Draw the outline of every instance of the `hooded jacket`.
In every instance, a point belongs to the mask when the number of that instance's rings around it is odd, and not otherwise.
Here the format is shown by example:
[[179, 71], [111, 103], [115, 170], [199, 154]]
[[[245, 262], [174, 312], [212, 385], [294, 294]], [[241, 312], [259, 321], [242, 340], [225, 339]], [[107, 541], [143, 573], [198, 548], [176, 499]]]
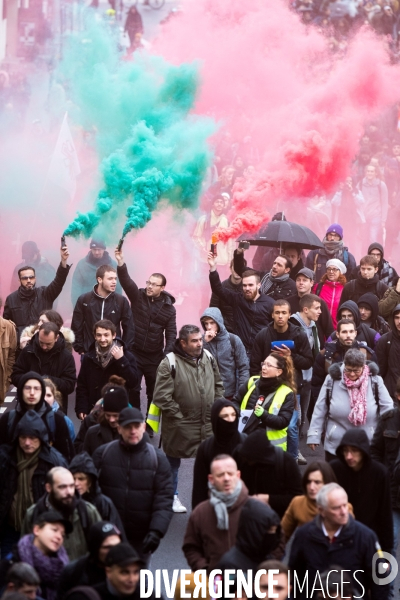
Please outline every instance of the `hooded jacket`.
[[112, 428], [104, 418], [100, 422], [89, 427], [84, 438], [83, 450], [92, 456], [96, 449], [101, 446], [117, 439], [119, 439], [118, 428]]
[[372, 458], [386, 466], [390, 475], [390, 480], [392, 507], [400, 511], [400, 465], [397, 460], [400, 448], [400, 412], [398, 402], [395, 402], [396, 406], [392, 409], [383, 413], [379, 420], [372, 440], [370, 449]]
[[[361, 318], [357, 303], [352, 300], [348, 300], [341, 305], [338, 311], [338, 321], [341, 317], [341, 310], [346, 309], [352, 313], [357, 332], [356, 340], [360, 342], [365, 342], [369, 348], [374, 349], [378, 340], [380, 339], [381, 335], [374, 329], [361, 321]], [[328, 342], [337, 340], [336, 331], [332, 333], [332, 334]], [[374, 294], [366, 294], [365, 295], [371, 296]]]
[[92, 459], [87, 452], [82, 452], [74, 457], [70, 463], [69, 469], [72, 474], [81, 473], [88, 475], [91, 483], [89, 491], [81, 496], [82, 499], [96, 507], [102, 519], [116, 525], [125, 541], [125, 532], [123, 524], [112, 500], [103, 494], [98, 482], [98, 472]]
[[[97, 294], [97, 285], [95, 285], [92, 291], [81, 295], [77, 301], [73, 313], [71, 327], [75, 334], [75, 340], [74, 347], [75, 351], [81, 354], [89, 351], [94, 341], [94, 336], [93, 331], [95, 323], [103, 319], [110, 320], [117, 327], [117, 337], [122, 338], [126, 345], [127, 349], [131, 350], [134, 340], [134, 325], [132, 313], [127, 299], [123, 296], [115, 292], [110, 293], [107, 297], [103, 297]], [[121, 327], [123, 331], [123, 335], [121, 335]]]
[[67, 467], [67, 463], [63, 456], [54, 448], [50, 447], [47, 429], [43, 421], [35, 411], [29, 410], [21, 418], [15, 429], [14, 436], [11, 444], [2, 444], [0, 447], [0, 480], [2, 484], [0, 487], [0, 528], [5, 525], [14, 497], [17, 491], [19, 473], [17, 467], [17, 447], [19, 443], [18, 439], [20, 435], [28, 435], [39, 438], [41, 442], [41, 449], [39, 453], [37, 465], [32, 475], [31, 483], [33, 499], [36, 503], [45, 492], [46, 477], [49, 470], [56, 466]]
[[[393, 524], [390, 491], [390, 477], [387, 468], [370, 457], [370, 445], [366, 431], [354, 427], [345, 433], [336, 451], [337, 459], [331, 462], [330, 465], [335, 473], [338, 482], [347, 492], [349, 501], [353, 507], [357, 520], [376, 532], [383, 551], [391, 552], [393, 547]], [[363, 463], [361, 469], [356, 471], [347, 465], [343, 453], [344, 446], [351, 446], [361, 451], [363, 455]]]
[[[379, 261], [378, 274], [379, 280], [386, 284], [386, 285], [390, 287], [396, 284], [398, 279], [398, 275], [396, 271], [384, 257], [384, 249], [382, 245], [376, 242], [369, 245], [367, 254], [370, 254], [373, 249], [376, 249], [380, 251], [382, 256], [381, 260]], [[352, 279], [356, 279], [360, 269], [359, 265], [352, 271]]]
[[241, 472], [241, 476], [249, 491], [249, 495], [260, 494], [269, 494], [269, 505], [282, 517], [294, 496], [303, 494], [300, 473], [295, 459], [289, 454], [273, 446], [266, 436], [264, 431], [259, 430], [250, 434], [241, 445], [234, 450], [234, 457]]
[[211, 420], [211, 407], [215, 400], [223, 397], [224, 390], [217, 363], [213, 357], [209, 358], [204, 351], [196, 361], [184, 353], [178, 340], [174, 346], [174, 351], [176, 363], [175, 378], [172, 374], [169, 361], [166, 357], [158, 367], [153, 399], [154, 404], [162, 410], [161, 430], [163, 449], [167, 455], [178, 458], [194, 458], [201, 442], [212, 435]]
[[345, 301], [352, 300], [356, 303], [358, 302], [361, 296], [367, 293], [373, 293], [379, 300], [382, 299], [388, 287], [388, 286], [380, 280], [377, 272], [372, 279], [364, 279], [359, 272], [356, 278], [348, 282], [344, 287], [341, 297], [340, 304], [340, 309]]
[[219, 298], [232, 307], [235, 327], [234, 333], [238, 335], [242, 341], [248, 354], [252, 349], [257, 333], [271, 321], [271, 314], [273, 306], [273, 299], [262, 293], [255, 302], [246, 300], [243, 294], [239, 294], [223, 287], [220, 280], [218, 272], [214, 271], [209, 274], [210, 283], [212, 291]]
[[[22, 331], [20, 341], [20, 348], [23, 349], [30, 341], [38, 330], [38, 325], [34, 324], [27, 327]], [[75, 334], [70, 328], [62, 326], [60, 329], [61, 334], [64, 336], [65, 347], [71, 354], [73, 350], [73, 344], [75, 340]]]
[[[90, 250], [87, 255], [78, 262], [72, 277], [71, 295], [72, 305], [74, 307], [78, 299], [81, 295], [91, 291], [96, 283], [96, 272], [99, 267], [103, 265], [109, 265], [117, 269], [117, 263], [106, 250], [101, 258], [99, 259], [94, 258]], [[116, 291], [118, 294], [122, 294], [122, 290], [120, 282], [117, 281]]]
[[134, 355], [128, 350], [126, 345], [118, 336], [116, 339], [123, 348], [124, 354], [119, 360], [112, 358], [106, 368], [102, 368], [97, 358], [95, 346], [95, 342], [92, 343], [88, 352], [83, 355], [80, 370], [77, 381], [75, 410], [76, 414], [82, 413], [88, 415], [96, 403], [101, 397], [101, 391], [103, 387], [109, 380], [112, 375], [117, 375], [126, 381], [126, 387], [128, 391], [133, 389], [140, 385], [139, 375]]
[[[363, 304], [368, 306], [372, 312], [371, 317], [371, 324], [369, 327], [377, 332], [381, 336], [390, 331], [390, 328], [388, 324], [379, 314], [379, 306], [377, 297], [373, 294], [367, 293], [360, 297], [357, 303], [358, 309]], [[379, 338], [375, 337], [376, 343]]]
[[[334, 328], [331, 315], [328, 308], [327, 304], [324, 299], [321, 298], [321, 314], [318, 319], [316, 323], [320, 345], [320, 348], [324, 348], [325, 343], [328, 338], [334, 330]], [[295, 295], [291, 296], [287, 299], [290, 304], [291, 308], [291, 314], [298, 312], [300, 312], [300, 298], [297, 293]]]
[[[344, 365], [332, 364], [321, 390], [316, 403], [307, 437], [307, 444], [320, 444], [323, 431], [325, 431], [324, 449], [331, 454], [335, 454], [344, 434], [355, 426], [347, 419], [350, 412], [350, 395], [348, 389], [343, 381], [343, 375]], [[369, 363], [370, 375], [367, 390], [367, 416], [365, 425], [357, 426], [357, 430], [365, 430], [369, 440], [371, 440], [378, 422], [379, 415], [393, 408], [393, 402], [383, 382], [382, 377], [378, 376], [379, 369], [375, 363]], [[376, 378], [378, 389], [378, 405], [374, 395], [371, 381], [372, 375]], [[329, 410], [326, 402], [327, 386], [328, 382], [332, 382], [331, 396]]]
[[148, 298], [145, 288], [139, 288], [129, 275], [126, 263], [122, 266], [117, 268], [117, 273], [123, 289], [130, 302], [135, 324], [135, 338], [133, 348], [134, 352], [142, 355], [152, 362], [159, 363], [165, 353], [171, 352], [177, 335], [176, 320], [175, 298], [166, 291], [162, 291], [158, 298]]
[[70, 352], [66, 349], [64, 336], [61, 332], [53, 348], [48, 351], [43, 351], [40, 346], [39, 341], [39, 332], [37, 332], [30, 341], [20, 353], [14, 366], [11, 378], [12, 383], [17, 387], [21, 377], [28, 371], [33, 371], [51, 379], [63, 397], [64, 406], [67, 406], [68, 395], [74, 391], [76, 380], [76, 371], [74, 358]]
[[381, 375], [390, 394], [393, 398], [395, 397], [397, 380], [400, 378], [400, 331], [398, 331], [393, 321], [393, 318], [396, 313], [400, 312], [400, 303], [392, 310], [391, 331], [383, 335], [378, 342], [376, 349], [377, 360]]
[[[209, 306], [215, 308], [219, 308], [221, 312], [227, 330], [231, 333], [235, 333], [235, 326], [232, 306], [231, 306], [221, 299], [212, 291]], [[237, 284], [232, 283], [230, 276], [229, 278], [221, 282], [222, 287], [227, 289], [237, 294], [243, 295], [242, 288], [242, 283], [241, 281]]]
[[217, 528], [217, 520], [215, 511], [209, 500], [207, 499], [196, 506], [190, 515], [185, 534], [182, 549], [189, 565], [193, 571], [206, 568], [208, 572], [214, 569], [225, 552], [226, 552], [235, 544], [241, 510], [249, 499], [248, 489], [242, 481], [242, 488], [236, 501], [228, 510], [229, 520], [229, 526], [227, 530], [221, 530]]
[[166, 533], [172, 517], [173, 486], [170, 466], [164, 454], [160, 450], [155, 449], [156, 457], [150, 452], [147, 441], [143, 438], [138, 444], [128, 446], [121, 439], [98, 448], [94, 454], [93, 461], [99, 473], [99, 484], [103, 493], [112, 499], [124, 525], [128, 541], [134, 545], [141, 543], [149, 531], [157, 531], [162, 538]]
[[[3, 443], [10, 444], [14, 438], [17, 425], [27, 411], [31, 408], [40, 416], [46, 427], [50, 441], [56, 450], [60, 452], [67, 461], [70, 461], [74, 455], [74, 451], [67, 424], [62, 414], [53, 411], [49, 404], [45, 400], [46, 388], [42, 377], [34, 372], [29, 372], [20, 377], [17, 388], [16, 402], [16, 408], [10, 411], [6, 411], [0, 418], [0, 439]], [[23, 388], [25, 384], [29, 379], [35, 379], [40, 383], [42, 390], [42, 394], [39, 403], [30, 408], [23, 400]], [[53, 418], [54, 428], [50, 425]]]
[[204, 348], [210, 351], [215, 358], [218, 365], [225, 392], [225, 397], [232, 398], [240, 387], [249, 379], [249, 363], [245, 348], [240, 338], [233, 334], [229, 334], [225, 327], [221, 312], [218, 308], [208, 308], [203, 313], [200, 320], [203, 328], [205, 330], [203, 319], [207, 317], [211, 318], [218, 324], [218, 333], [210, 342], [204, 342]]
[[[251, 569], [256, 570], [258, 565], [269, 556], [278, 545], [280, 540], [280, 520], [278, 515], [271, 506], [265, 504], [255, 499], [249, 498], [241, 511], [235, 545], [223, 555], [216, 568], [224, 571], [228, 569], [243, 570]], [[273, 526], [277, 527], [277, 531], [274, 535], [267, 532]]]
[[[247, 436], [243, 433], [239, 433], [238, 427], [239, 412], [237, 406], [231, 401], [223, 398], [215, 401], [211, 408], [211, 422], [213, 435], [202, 442], [197, 451], [194, 467], [193, 476], [192, 501], [192, 509], [202, 502], [208, 499], [208, 475], [210, 472], [210, 466], [214, 457], [220, 454], [225, 454], [232, 455], [236, 447], [244, 441]], [[219, 417], [219, 414], [224, 407], [231, 407], [235, 409], [237, 417], [234, 422], [229, 422]]]
[[54, 300], [60, 295], [71, 267], [69, 266], [64, 267], [60, 264], [57, 270], [55, 278], [48, 286], [34, 287], [29, 292], [21, 286], [7, 297], [5, 303], [3, 317], [14, 322], [17, 328], [18, 335], [18, 339], [24, 327], [38, 322], [40, 316], [45, 310], [52, 309]]

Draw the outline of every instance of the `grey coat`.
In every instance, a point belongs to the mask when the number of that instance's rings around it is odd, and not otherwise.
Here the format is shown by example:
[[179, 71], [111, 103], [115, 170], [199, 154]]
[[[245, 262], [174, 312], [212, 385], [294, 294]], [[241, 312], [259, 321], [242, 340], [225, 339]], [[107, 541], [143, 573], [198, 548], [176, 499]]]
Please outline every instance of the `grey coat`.
[[224, 320], [219, 308], [212, 307], [205, 310], [201, 318], [201, 322], [204, 328], [202, 319], [206, 317], [212, 318], [217, 324], [219, 328], [219, 332], [214, 339], [209, 342], [204, 342], [204, 348], [208, 350], [216, 359], [225, 391], [225, 398], [232, 398], [236, 393], [241, 385], [247, 382], [249, 378], [249, 363], [245, 348], [240, 338], [233, 334], [229, 334], [224, 324]]
[[[320, 444], [323, 431], [326, 430], [324, 445], [324, 450], [334, 455], [344, 433], [354, 426], [348, 419], [350, 411], [350, 395], [343, 381], [343, 365], [334, 364], [329, 368], [329, 372], [322, 387], [316, 403], [307, 437], [307, 444]], [[393, 408], [393, 401], [388, 392], [381, 377], [377, 375], [379, 403], [379, 415], [377, 410], [377, 405], [374, 395], [370, 376], [367, 393], [367, 417], [365, 425], [358, 426], [365, 430], [371, 442], [380, 415]], [[333, 384], [329, 415], [327, 415], [328, 409], [326, 402], [326, 393], [327, 383], [333, 379]], [[376, 375], [379, 371], [376, 363], [368, 363], [372, 375]]]

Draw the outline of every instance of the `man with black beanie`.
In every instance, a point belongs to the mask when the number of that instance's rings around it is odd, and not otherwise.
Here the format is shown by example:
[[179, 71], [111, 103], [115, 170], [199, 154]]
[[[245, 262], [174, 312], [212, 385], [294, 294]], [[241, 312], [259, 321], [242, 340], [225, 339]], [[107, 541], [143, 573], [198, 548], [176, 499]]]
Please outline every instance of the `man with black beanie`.
[[88, 555], [85, 556], [72, 562], [65, 567], [61, 575], [58, 588], [58, 598], [61, 600], [69, 590], [77, 586], [92, 586], [102, 583], [106, 581], [105, 566], [105, 562], [107, 555], [111, 548], [121, 543], [121, 534], [117, 527], [113, 524], [105, 521], [100, 521], [90, 527], [88, 538]]
[[104, 444], [106, 444], [119, 438], [118, 429], [118, 418], [120, 413], [123, 409], [128, 407], [128, 395], [125, 389], [121, 387], [115, 387], [107, 391], [103, 397], [103, 413], [100, 418], [99, 423], [89, 428], [86, 434], [84, 442], [84, 450], [92, 455], [97, 448]]

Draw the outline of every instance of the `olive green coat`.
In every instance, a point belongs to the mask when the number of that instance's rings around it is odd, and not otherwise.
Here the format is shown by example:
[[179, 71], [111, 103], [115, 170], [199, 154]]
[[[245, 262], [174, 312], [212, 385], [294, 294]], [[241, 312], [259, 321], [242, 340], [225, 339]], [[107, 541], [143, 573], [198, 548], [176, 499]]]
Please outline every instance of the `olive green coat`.
[[211, 418], [211, 407], [215, 399], [223, 398], [224, 390], [217, 364], [215, 360], [211, 361], [204, 351], [200, 360], [194, 361], [175, 354], [176, 366], [174, 379], [171, 374], [170, 364], [167, 357], [162, 361], [158, 367], [155, 387], [153, 397], [153, 403], [161, 409], [161, 432], [163, 448], [168, 456], [179, 458], [191, 458], [196, 456], [197, 449], [201, 442], [212, 435]]
[[379, 313], [389, 324], [392, 328], [393, 322], [393, 318], [392, 314], [393, 310], [400, 302], [400, 295], [393, 286], [392, 288], [387, 289], [384, 295], [378, 303], [379, 309]]

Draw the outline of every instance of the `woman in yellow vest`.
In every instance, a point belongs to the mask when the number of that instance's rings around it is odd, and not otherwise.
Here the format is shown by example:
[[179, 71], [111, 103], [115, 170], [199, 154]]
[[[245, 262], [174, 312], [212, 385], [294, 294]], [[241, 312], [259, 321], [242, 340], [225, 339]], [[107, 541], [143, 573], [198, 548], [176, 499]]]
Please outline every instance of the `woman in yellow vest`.
[[268, 438], [274, 446], [278, 446], [287, 451], [287, 429], [297, 403], [296, 396], [295, 371], [291, 357], [282, 355], [278, 352], [272, 352], [264, 361], [261, 366], [261, 376], [252, 376], [247, 383], [240, 388], [234, 400], [239, 404], [241, 412], [242, 429], [243, 433], [250, 433], [259, 428], [264, 428]]

